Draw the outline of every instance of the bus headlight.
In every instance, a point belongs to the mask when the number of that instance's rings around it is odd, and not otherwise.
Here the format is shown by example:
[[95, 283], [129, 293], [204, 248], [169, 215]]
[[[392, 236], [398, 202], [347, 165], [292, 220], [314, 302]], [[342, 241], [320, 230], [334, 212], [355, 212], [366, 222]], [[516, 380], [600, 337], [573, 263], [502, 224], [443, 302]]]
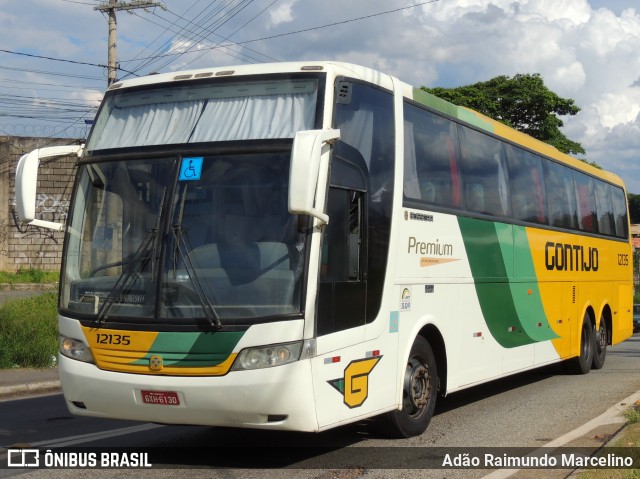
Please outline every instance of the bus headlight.
[[[306, 343], [309, 341], [301, 341], [297, 342], [277, 344], [261, 347], [248, 348], [241, 351], [235, 361], [231, 371], [247, 370], [251, 370], [278, 366], [294, 362], [305, 358], [301, 356], [308, 357], [308, 351], [309, 347]], [[305, 354], [301, 354], [304, 350]]]
[[79, 340], [63, 336], [59, 336], [59, 350], [62, 355], [75, 360], [91, 363], [94, 363], [92, 355], [87, 345], [83, 342]]

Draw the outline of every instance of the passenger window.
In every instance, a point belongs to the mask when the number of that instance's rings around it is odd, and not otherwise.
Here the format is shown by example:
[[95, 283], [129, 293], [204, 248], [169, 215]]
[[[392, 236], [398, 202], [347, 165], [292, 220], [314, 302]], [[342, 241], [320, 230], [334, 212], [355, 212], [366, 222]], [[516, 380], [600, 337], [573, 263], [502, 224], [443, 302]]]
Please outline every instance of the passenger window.
[[610, 185], [603, 182], [596, 182], [595, 194], [596, 206], [599, 233], [604, 234], [613, 237], [615, 228], [614, 223], [613, 206], [610, 194]]
[[502, 146], [502, 141], [468, 128], [460, 127], [460, 136], [461, 154], [464, 182], [464, 194], [466, 209], [470, 211], [488, 214], [496, 216], [505, 216], [509, 214], [508, 181]]
[[594, 190], [593, 179], [587, 175], [574, 171], [573, 175], [575, 185], [578, 210], [578, 219], [580, 229], [587, 232], [597, 232], [597, 217]]
[[555, 162], [545, 160], [544, 165], [549, 221], [550, 226], [573, 229], [579, 229], [576, 196], [573, 180], [572, 170]]
[[628, 238], [628, 224], [627, 201], [626, 196], [623, 189], [611, 186], [612, 190], [612, 196], [614, 212], [614, 216], [616, 236], [622, 238]]
[[505, 145], [509, 169], [512, 211], [513, 218], [518, 220], [535, 223], [545, 224], [547, 220], [546, 215], [547, 206], [543, 180], [542, 162], [541, 158], [529, 152], [510, 145]]
[[458, 164], [457, 129], [455, 124], [449, 120], [409, 104], [405, 104], [405, 127], [404, 194], [407, 199], [448, 207], [461, 207], [461, 185]]

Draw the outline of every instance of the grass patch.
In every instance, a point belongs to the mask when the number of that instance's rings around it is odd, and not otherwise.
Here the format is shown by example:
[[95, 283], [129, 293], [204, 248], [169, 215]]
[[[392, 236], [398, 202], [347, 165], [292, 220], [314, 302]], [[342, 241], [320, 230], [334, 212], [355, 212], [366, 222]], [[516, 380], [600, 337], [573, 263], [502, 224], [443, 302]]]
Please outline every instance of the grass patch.
[[39, 368], [51, 366], [51, 357], [57, 355], [58, 347], [57, 304], [57, 295], [53, 293], [44, 293], [28, 298], [10, 301], [0, 306], [0, 368], [22, 367], [27, 368]]
[[[627, 410], [623, 413], [623, 417], [627, 420], [627, 423], [632, 424], [636, 424], [640, 423], [640, 405], [637, 405]], [[640, 424], [638, 428], [640, 429]], [[640, 441], [639, 444], [637, 445], [640, 445]]]
[[55, 283], [59, 281], [59, 272], [52, 272], [29, 268], [21, 268], [16, 272], [4, 272], [0, 271], [0, 283], [8, 283], [12, 284], [21, 283], [32, 283], [36, 284]]

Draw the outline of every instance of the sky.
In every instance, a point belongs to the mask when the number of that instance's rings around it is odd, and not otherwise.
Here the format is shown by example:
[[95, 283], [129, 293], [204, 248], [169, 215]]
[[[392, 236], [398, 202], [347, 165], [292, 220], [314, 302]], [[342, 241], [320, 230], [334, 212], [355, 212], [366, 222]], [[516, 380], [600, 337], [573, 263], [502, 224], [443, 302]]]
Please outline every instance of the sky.
[[[129, 78], [154, 72], [277, 61], [334, 60], [351, 62], [381, 70], [415, 86], [455, 87], [488, 80], [496, 76], [540, 73], [548, 88], [565, 98], [573, 98], [582, 111], [571, 117], [563, 117], [565, 135], [584, 146], [587, 159], [622, 177], [631, 193], [640, 193], [640, 4], [637, 0], [354, 0], [164, 0], [162, 6], [118, 12], [118, 78]], [[94, 8], [103, 2], [96, 0], [0, 0], [0, 135], [84, 137], [107, 85], [107, 17]]]

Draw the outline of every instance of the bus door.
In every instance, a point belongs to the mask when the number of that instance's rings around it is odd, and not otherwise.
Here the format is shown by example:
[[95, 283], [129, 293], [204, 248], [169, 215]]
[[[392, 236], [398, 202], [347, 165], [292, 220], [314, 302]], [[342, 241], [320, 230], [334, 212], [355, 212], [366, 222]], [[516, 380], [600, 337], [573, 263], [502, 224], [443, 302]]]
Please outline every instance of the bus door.
[[330, 222], [323, 228], [318, 300], [316, 320], [318, 355], [313, 360], [314, 387], [316, 391], [317, 414], [320, 428], [353, 417], [353, 408], [364, 408], [368, 394], [367, 375], [379, 359], [370, 354], [368, 359], [364, 349], [367, 297], [367, 240], [368, 184], [366, 167], [360, 153], [344, 144], [336, 145], [331, 167], [330, 184], [327, 201], [327, 212]]

